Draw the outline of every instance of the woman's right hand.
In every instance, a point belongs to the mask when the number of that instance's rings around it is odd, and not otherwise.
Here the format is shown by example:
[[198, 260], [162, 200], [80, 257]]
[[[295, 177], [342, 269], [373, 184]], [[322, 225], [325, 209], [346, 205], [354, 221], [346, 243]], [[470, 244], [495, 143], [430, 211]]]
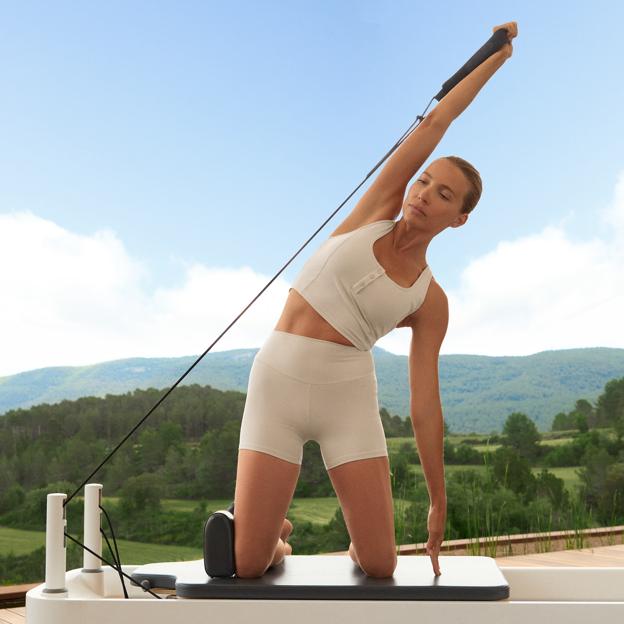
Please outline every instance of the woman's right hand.
[[503, 55], [506, 59], [511, 57], [513, 52], [512, 44], [511, 43], [512, 39], [516, 37], [518, 33], [518, 28], [516, 22], [510, 22], [497, 26], [493, 27], [493, 33], [500, 29], [504, 29], [507, 30], [508, 38], [508, 43], [503, 45], [499, 52]]

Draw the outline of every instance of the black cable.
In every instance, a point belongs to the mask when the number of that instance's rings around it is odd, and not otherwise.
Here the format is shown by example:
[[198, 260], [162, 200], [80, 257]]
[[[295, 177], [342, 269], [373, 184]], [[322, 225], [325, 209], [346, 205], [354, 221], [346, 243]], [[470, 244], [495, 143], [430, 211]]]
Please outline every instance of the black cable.
[[[116, 559], [121, 566], [121, 561], [117, 544], [112, 524], [108, 515], [105, 509], [100, 505], [99, 506], [100, 510], [103, 512], [106, 518], [108, 525], [110, 529], [115, 548]], [[110, 554], [113, 554], [112, 549]], [[110, 544], [109, 547], [110, 550]]]
[[432, 98], [422, 115], [418, 116], [403, 135], [351, 193], [322, 224], [254, 298], [217, 338], [195, 361], [187, 370], [174, 384], [155, 404], [145, 415], [76, 489], [64, 502], [63, 506], [67, 505], [73, 498], [117, 451], [181, 382], [193, 369], [232, 326], [273, 282], [329, 221], [379, 167], [402, 143], [412, 131], [412, 125], [418, 127], [422, 121], [427, 110], [435, 98]]
[[115, 565], [113, 567], [118, 573], [123, 590], [125, 599], [129, 598], [124, 579], [121, 573], [121, 564], [120, 560], [116, 556], [106, 534], [102, 528], [100, 528], [100, 533], [106, 542], [112, 557]]
[[[100, 526], [100, 531], [102, 535], [106, 541], [108, 547], [114, 560], [118, 566], [118, 571], [121, 571], [121, 560], [112, 524], [108, 515], [105, 509], [99, 504], [99, 509], [103, 512], [106, 518], [112, 537], [115, 549], [114, 552], [105, 533]], [[120, 579], [123, 589], [125, 598], [128, 598], [128, 595], [123, 576], [120, 575]]]
[[[114, 569], [115, 569], [115, 566], [101, 556], [96, 553], [66, 532], [64, 532], [64, 535], [71, 540], [88, 552], [95, 556], [99, 559], [104, 563]], [[151, 590], [141, 586], [143, 590], [149, 593], [158, 599], [162, 599], [162, 597], [151, 591]], [[132, 582], [135, 583], [134, 579], [121, 570], [120, 572], [123, 576]]]

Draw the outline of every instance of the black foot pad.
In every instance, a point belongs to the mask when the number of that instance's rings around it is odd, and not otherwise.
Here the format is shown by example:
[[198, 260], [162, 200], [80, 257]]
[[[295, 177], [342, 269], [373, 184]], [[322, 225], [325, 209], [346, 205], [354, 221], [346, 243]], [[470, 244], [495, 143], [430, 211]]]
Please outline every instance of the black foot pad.
[[232, 504], [228, 510], [219, 510], [212, 514], [205, 523], [204, 530], [204, 567], [207, 574], [211, 577], [232, 577], [235, 573], [234, 546], [234, 521], [232, 513], [234, 505]]

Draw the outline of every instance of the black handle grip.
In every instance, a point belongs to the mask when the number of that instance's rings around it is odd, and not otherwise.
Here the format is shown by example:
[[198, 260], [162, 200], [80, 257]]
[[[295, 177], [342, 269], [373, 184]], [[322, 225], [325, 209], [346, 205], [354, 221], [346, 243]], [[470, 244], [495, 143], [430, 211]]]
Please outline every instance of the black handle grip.
[[493, 54], [503, 47], [508, 41], [508, 32], [504, 27], [495, 31], [488, 41], [449, 79], [443, 85], [441, 90], [434, 98], [439, 101], [457, 84], [477, 67]]

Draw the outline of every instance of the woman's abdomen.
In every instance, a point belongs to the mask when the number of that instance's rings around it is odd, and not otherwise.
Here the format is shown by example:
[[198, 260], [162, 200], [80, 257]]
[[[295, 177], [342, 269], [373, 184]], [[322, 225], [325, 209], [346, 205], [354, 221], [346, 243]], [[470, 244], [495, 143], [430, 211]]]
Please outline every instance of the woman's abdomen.
[[285, 332], [319, 339], [354, 347], [354, 345], [323, 318], [305, 299], [299, 292], [291, 287], [283, 312], [274, 329]]

